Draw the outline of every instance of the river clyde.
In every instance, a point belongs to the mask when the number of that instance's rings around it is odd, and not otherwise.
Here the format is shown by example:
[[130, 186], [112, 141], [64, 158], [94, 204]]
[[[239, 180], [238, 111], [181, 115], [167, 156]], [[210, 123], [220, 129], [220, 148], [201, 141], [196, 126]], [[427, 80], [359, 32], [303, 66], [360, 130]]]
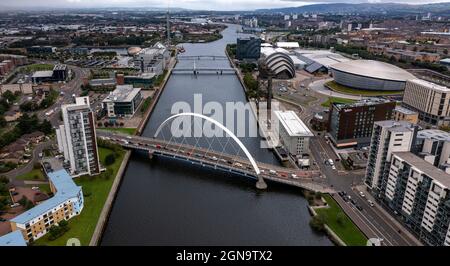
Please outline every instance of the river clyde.
[[[101, 245], [333, 245], [326, 236], [314, 233], [308, 225], [310, 218], [307, 208], [307, 203], [298, 189], [271, 183], [266, 191], [258, 191], [255, 187], [255, 181], [225, 173], [200, 168], [189, 164], [162, 158], [149, 159], [144, 155], [133, 153], [125, 173], [102, 238]], [[244, 91], [236, 75], [198, 75], [200, 76], [174, 74], [170, 77], [142, 135], [148, 137], [152, 137], [159, 125], [172, 114], [172, 105], [177, 102], [194, 103], [194, 95], [201, 95], [203, 102], [215, 101], [224, 104], [228, 102], [246, 102]], [[208, 44], [183, 44], [186, 51], [183, 55], [189, 56], [206, 55], [224, 56], [226, 43], [236, 43], [238, 25], [230, 25], [223, 33], [223, 39]], [[275, 156], [268, 150], [260, 148], [260, 138], [244, 136], [241, 140], [257, 161], [278, 164]], [[230, 67], [229, 61], [224, 60], [198, 60], [196, 67]], [[192, 61], [187, 60], [178, 62], [177, 68], [189, 67]], [[213, 148], [220, 148], [216, 143]]]

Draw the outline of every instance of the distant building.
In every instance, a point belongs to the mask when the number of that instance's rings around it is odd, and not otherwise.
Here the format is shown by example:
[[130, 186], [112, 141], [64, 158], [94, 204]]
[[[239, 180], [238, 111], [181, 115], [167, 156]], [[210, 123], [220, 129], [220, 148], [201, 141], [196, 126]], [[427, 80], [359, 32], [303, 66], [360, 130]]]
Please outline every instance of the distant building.
[[419, 121], [419, 116], [418, 112], [416, 112], [400, 106], [396, 106], [393, 112], [393, 119], [397, 121], [405, 121], [413, 124], [417, 124]]
[[64, 220], [68, 220], [80, 214], [84, 206], [84, 201], [82, 187], [76, 185], [73, 181], [71, 176], [64, 170], [60, 170], [46, 174], [48, 175], [51, 190], [54, 194], [54, 196], [47, 200], [42, 202], [34, 207], [10, 220], [12, 231], [20, 230], [23, 236], [26, 241], [36, 240], [48, 233], [50, 228]]
[[56, 51], [56, 47], [48, 46], [31, 46], [33, 47], [29, 47], [25, 50], [27, 50], [27, 53], [32, 54], [48, 54], [55, 53]]
[[309, 153], [309, 146], [310, 138], [314, 136], [314, 135], [310, 130], [304, 123], [296, 114], [294, 111], [276, 111], [275, 113], [279, 121], [279, 131], [280, 139], [283, 144], [292, 155], [301, 155], [304, 153]]
[[391, 161], [391, 157], [394, 152], [401, 152], [410, 151], [412, 146], [413, 146], [417, 128], [408, 122], [388, 120], [374, 123], [373, 130], [371, 137], [370, 147], [364, 184], [376, 195], [384, 193], [386, 188], [386, 176]]
[[256, 37], [248, 37], [246, 38], [238, 38], [237, 40], [236, 53], [236, 58], [239, 60], [249, 59], [252, 60], [258, 60], [260, 57], [260, 53], [261, 39]]
[[374, 122], [391, 119], [393, 110], [395, 107], [395, 102], [389, 100], [377, 98], [375, 98], [348, 104], [344, 104], [334, 103], [330, 106], [328, 130], [330, 138], [334, 145], [339, 148], [355, 146], [365, 146], [369, 145]]
[[69, 74], [67, 65], [58, 64], [54, 66], [53, 70], [45, 71], [37, 71], [32, 75], [32, 79], [33, 83], [38, 84], [36, 83], [50, 82], [54, 82], [63, 81], [67, 80]]
[[102, 102], [103, 109], [105, 110], [108, 117], [129, 117], [133, 116], [142, 100], [141, 89], [139, 88], [135, 88], [131, 85], [118, 85], [115, 90], [108, 95]]
[[407, 80], [406, 83], [402, 106], [419, 113], [419, 119], [424, 122], [429, 124], [438, 126], [445, 125], [450, 125], [450, 89], [428, 81], [417, 79]]
[[352, 88], [364, 90], [374, 90], [378, 91], [380, 90], [389, 91], [400, 91], [404, 89], [407, 80], [415, 78], [412, 74], [396, 66], [379, 61], [369, 60], [354, 60], [331, 65], [331, 72], [336, 83]]
[[133, 60], [134, 66], [142, 72], [149, 73], [154, 73], [157, 75], [161, 75], [165, 69], [166, 69], [170, 59], [170, 53], [169, 49], [160, 43], [156, 43], [153, 47], [143, 49], [139, 51], [134, 55]]
[[75, 104], [64, 105], [61, 107], [64, 124], [59, 126], [59, 129], [56, 130], [59, 151], [63, 153], [65, 160], [70, 163], [71, 174], [76, 175], [88, 174], [92, 175], [100, 173], [100, 167], [97, 144], [95, 126], [95, 117], [93, 112], [90, 107], [89, 101], [89, 97], [78, 97]]
[[276, 48], [269, 46], [262, 46], [261, 49], [261, 55], [267, 67], [273, 74], [275, 78], [282, 79], [289, 79], [294, 78], [296, 74], [295, 70], [296, 70], [293, 60], [290, 56], [288, 51], [282, 48]]

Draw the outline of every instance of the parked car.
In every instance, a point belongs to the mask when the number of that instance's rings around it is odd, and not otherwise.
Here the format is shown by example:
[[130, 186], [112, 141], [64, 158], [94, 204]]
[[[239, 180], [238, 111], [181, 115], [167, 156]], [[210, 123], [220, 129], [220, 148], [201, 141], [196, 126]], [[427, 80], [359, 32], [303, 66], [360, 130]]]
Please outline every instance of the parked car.
[[374, 207], [374, 205], [373, 201], [369, 200], [368, 201], [369, 205], [372, 207]]
[[365, 196], [365, 194], [361, 191], [360, 190], [359, 195], [364, 198]]
[[360, 205], [356, 204], [355, 207], [360, 211], [364, 210], [363, 209]]

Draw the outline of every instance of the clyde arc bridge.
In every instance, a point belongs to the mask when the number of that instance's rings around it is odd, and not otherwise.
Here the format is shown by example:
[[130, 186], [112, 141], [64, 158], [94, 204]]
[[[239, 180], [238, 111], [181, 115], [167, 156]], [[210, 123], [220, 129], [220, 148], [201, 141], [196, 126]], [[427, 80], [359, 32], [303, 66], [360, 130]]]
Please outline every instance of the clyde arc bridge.
[[[180, 160], [200, 166], [231, 173], [237, 175], [245, 176], [256, 180], [256, 186], [259, 190], [267, 188], [265, 180], [270, 180], [276, 182], [290, 185], [317, 192], [328, 193], [333, 191], [321, 178], [320, 172], [316, 171], [308, 171], [282, 167], [256, 161], [241, 141], [228, 129], [224, 125], [209, 117], [195, 113], [179, 113], [168, 118], [159, 126], [153, 138], [127, 135], [104, 130], [97, 130], [98, 137], [111, 142], [118, 144], [127, 149], [143, 151], [148, 153], [149, 157], [158, 156]], [[208, 137], [193, 137], [195, 144], [189, 144], [185, 137], [181, 137], [181, 142], [172, 136], [167, 140], [163, 133], [164, 128], [177, 118], [195, 118], [190, 119], [195, 130], [196, 122], [203, 121], [223, 130], [226, 134], [226, 138]], [[214, 144], [219, 144], [221, 148], [221, 152], [213, 149], [212, 148]], [[200, 146], [200, 140], [206, 141], [206, 147]], [[226, 150], [231, 150], [230, 146], [235, 153]]]

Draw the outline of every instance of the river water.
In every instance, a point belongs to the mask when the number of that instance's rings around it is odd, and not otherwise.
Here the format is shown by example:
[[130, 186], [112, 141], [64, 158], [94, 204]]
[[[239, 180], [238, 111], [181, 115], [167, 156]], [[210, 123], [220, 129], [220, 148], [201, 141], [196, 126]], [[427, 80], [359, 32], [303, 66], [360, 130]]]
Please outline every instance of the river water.
[[[144, 154], [133, 154], [126, 171], [101, 242], [102, 245], [332, 245], [327, 236], [315, 234], [308, 225], [310, 218], [307, 208], [307, 203], [298, 189], [271, 183], [267, 191], [261, 192], [255, 188], [255, 181], [247, 178], [201, 168], [182, 162], [161, 158], [148, 159]], [[195, 94], [201, 95], [203, 103], [216, 101], [223, 105], [227, 102], [245, 102], [245, 93], [236, 75], [188, 75], [174, 74], [170, 78], [162, 95], [142, 135], [152, 137], [159, 125], [172, 114], [172, 107], [174, 103], [182, 101], [192, 106]], [[186, 51], [183, 55], [214, 55], [223, 56], [226, 44], [236, 42], [238, 26], [230, 25], [223, 33], [224, 38], [216, 42], [204, 44], [183, 44]], [[241, 137], [240, 139], [258, 161], [279, 164], [271, 151], [260, 148], [260, 139], [256, 137]], [[230, 67], [229, 62], [225, 60], [200, 60], [196, 62], [196, 67]], [[192, 67], [193, 60], [180, 60], [177, 67]], [[212, 144], [212, 149], [220, 149], [222, 143], [217, 142]], [[238, 146], [230, 146], [226, 150], [231, 153]], [[170, 133], [167, 126], [165, 138]], [[200, 141], [200, 146], [208, 143]]]

